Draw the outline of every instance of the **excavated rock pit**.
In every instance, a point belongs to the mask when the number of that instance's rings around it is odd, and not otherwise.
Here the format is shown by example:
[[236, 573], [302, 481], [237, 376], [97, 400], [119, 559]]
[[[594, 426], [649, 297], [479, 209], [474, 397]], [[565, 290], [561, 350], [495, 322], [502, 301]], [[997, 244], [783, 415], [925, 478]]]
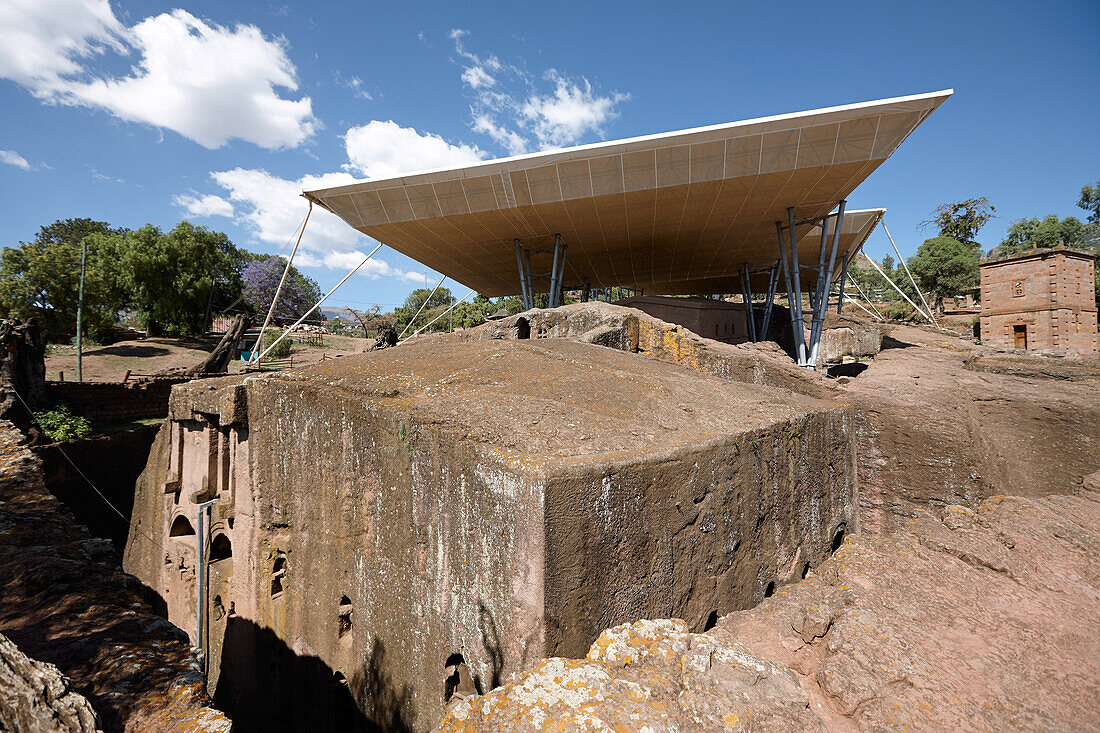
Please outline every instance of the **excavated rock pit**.
[[[700, 632], [722, 615], [755, 604], [822, 563], [854, 525], [856, 496], [851, 409], [839, 403], [763, 383], [804, 382], [768, 350], [736, 349], [713, 357], [703, 344], [684, 358], [692, 340], [658, 331], [659, 342], [699, 369], [567, 339], [501, 340], [471, 334], [418, 339], [399, 348], [333, 360], [290, 372], [181, 385], [172, 392], [171, 413], [136, 490], [133, 528], [162, 540], [168, 552], [154, 556], [131, 540], [124, 565], [166, 599], [171, 621], [194, 630], [196, 502], [213, 499], [208, 638], [213, 697], [241, 730], [325, 726], [432, 728], [442, 717], [446, 693], [444, 666], [462, 663], [483, 692], [550, 655], [581, 656], [605, 628], [643, 618], [678, 617]], [[741, 365], [748, 384], [704, 372]], [[805, 379], [805, 391], [824, 396], [833, 392], [818, 379]]]

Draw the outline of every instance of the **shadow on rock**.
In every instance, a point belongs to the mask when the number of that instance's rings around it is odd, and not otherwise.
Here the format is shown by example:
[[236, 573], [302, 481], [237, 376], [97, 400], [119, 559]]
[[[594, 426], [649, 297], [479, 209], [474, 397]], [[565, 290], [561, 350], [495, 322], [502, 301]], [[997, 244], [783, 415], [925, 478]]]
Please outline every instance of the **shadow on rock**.
[[258, 731], [300, 731], [307, 730], [345, 732], [407, 731], [411, 692], [404, 686], [398, 687], [384, 670], [385, 650], [381, 641], [375, 640], [371, 650], [350, 680], [317, 657], [298, 655], [271, 631], [245, 619], [234, 617], [228, 620], [222, 651], [220, 675], [213, 693], [214, 704], [231, 718], [235, 733]]

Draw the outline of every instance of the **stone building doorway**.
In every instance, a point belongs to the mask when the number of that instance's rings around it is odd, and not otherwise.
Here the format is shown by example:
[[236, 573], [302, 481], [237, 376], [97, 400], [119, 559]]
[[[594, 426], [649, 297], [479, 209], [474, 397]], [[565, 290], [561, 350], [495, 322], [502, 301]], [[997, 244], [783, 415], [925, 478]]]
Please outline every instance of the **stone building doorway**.
[[1014, 344], [1014, 348], [1018, 350], [1027, 350], [1027, 325], [1013, 325]]

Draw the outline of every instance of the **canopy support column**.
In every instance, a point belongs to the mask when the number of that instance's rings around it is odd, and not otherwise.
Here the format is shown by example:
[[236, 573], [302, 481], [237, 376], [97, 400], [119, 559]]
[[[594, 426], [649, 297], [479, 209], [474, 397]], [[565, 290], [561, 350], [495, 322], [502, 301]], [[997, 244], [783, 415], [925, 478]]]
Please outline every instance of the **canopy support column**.
[[791, 268], [787, 260], [786, 248], [782, 223], [777, 221], [776, 226], [780, 257], [780, 262], [788, 299], [788, 313], [791, 327], [795, 353], [797, 361], [799, 350], [799, 341], [798, 330], [795, 324], [794, 295], [791, 274]]
[[521, 289], [521, 295], [525, 309], [530, 310], [533, 306], [531, 291], [531, 278], [529, 264], [529, 258], [525, 258], [526, 250], [521, 246], [519, 238], [515, 238], [514, 240], [518, 271]]
[[845, 287], [847, 276], [848, 266], [855, 253], [854, 250], [842, 259], [842, 267], [839, 282], [839, 298], [837, 308], [837, 314], [841, 315], [845, 294]]
[[[550, 282], [548, 307], [553, 308], [563, 304], [562, 289], [567, 245], [562, 242], [560, 234], [555, 234], [553, 247], [535, 249], [523, 247], [518, 238], [514, 239], [523, 302], [526, 309], [535, 308], [534, 298], [533, 281], [537, 279], [548, 278]], [[531, 255], [552, 252], [551, 272], [539, 273], [532, 272]]]
[[752, 294], [750, 278], [750, 272], [747, 263], [743, 263], [741, 271], [742, 291], [742, 295], [745, 306], [745, 311], [746, 323], [750, 340], [754, 343], [758, 341], [752, 299]]
[[824, 318], [828, 307], [828, 296], [831, 285], [833, 270], [839, 245], [845, 210], [846, 201], [842, 200], [839, 205], [834, 224], [832, 243], [829, 259], [826, 268], [825, 255], [826, 246], [828, 239], [828, 215], [822, 221], [822, 235], [820, 260], [822, 269], [818, 269], [817, 288], [818, 297], [815, 304], [811, 328], [811, 339], [809, 358], [809, 364], [816, 369], [821, 336], [823, 329]]
[[760, 331], [760, 338], [766, 341], [779, 277], [780, 264], [778, 262], [769, 269], [769, 282], [762, 323]]
[[802, 291], [800, 279], [800, 272], [801, 266], [799, 262], [794, 207], [788, 207], [788, 242], [790, 257], [790, 267], [792, 274], [792, 282], [794, 293], [794, 299], [791, 304], [795, 323], [795, 335], [799, 366], [807, 366], [807, 348], [804, 329], [804, 316], [802, 306]]

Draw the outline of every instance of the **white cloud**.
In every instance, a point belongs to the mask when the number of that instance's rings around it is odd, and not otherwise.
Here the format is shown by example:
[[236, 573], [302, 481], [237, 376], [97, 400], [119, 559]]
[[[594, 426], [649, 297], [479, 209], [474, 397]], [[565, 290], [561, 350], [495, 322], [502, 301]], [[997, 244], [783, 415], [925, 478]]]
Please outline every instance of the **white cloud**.
[[497, 124], [492, 116], [486, 112], [474, 117], [472, 128], [475, 132], [480, 132], [486, 134], [503, 147], [512, 155], [518, 155], [528, 152], [528, 141], [516, 132]]
[[595, 94], [589, 81], [583, 78], [577, 83], [568, 80], [551, 70], [547, 76], [555, 85], [554, 93], [544, 95], [532, 94], [521, 107], [520, 114], [533, 131], [543, 148], [561, 146], [576, 143], [588, 132], [601, 133], [604, 124], [619, 115], [615, 105], [630, 98], [627, 94], [616, 94], [605, 96]]
[[64, 79], [84, 72], [81, 61], [111, 50], [124, 54], [127, 50], [121, 40], [126, 30], [115, 17], [107, 0], [85, 0], [79, 3], [68, 0], [6, 0], [0, 7], [0, 27], [4, 28], [4, 41], [0, 46], [0, 76], [10, 79], [26, 87], [40, 98], [52, 98]]
[[461, 77], [464, 82], [474, 90], [495, 85], [496, 81], [494, 77], [486, 72], [482, 66], [472, 66], [464, 69]]
[[[0, 75], [22, 85], [38, 98], [53, 103], [101, 108], [122, 119], [172, 130], [208, 148], [218, 148], [235, 137], [271, 149], [299, 146], [319, 128], [309, 96], [294, 100], [278, 95], [276, 88], [297, 91], [297, 70], [288, 58], [285, 39], [267, 39], [256, 26], [239, 24], [232, 29], [206, 22], [180, 9], [150, 17], [129, 28], [118, 21], [106, 0], [14, 0], [0, 7], [0, 24], [5, 30], [5, 43], [0, 45]], [[90, 62], [109, 50], [125, 56], [136, 51], [137, 60], [126, 76], [109, 76], [95, 71]]]
[[[618, 105], [629, 99], [629, 94], [600, 94], [586, 77], [571, 79], [550, 68], [541, 79], [532, 78], [521, 66], [502, 63], [495, 55], [481, 56], [469, 50], [464, 43], [470, 32], [454, 28], [449, 34], [462, 67], [461, 80], [471, 93], [471, 129], [486, 135], [511, 154], [521, 154], [533, 148], [546, 149], [576, 144], [591, 132], [602, 136], [604, 125], [618, 116]], [[539, 86], [548, 82], [552, 88], [540, 92]]]
[[[333, 252], [320, 255], [299, 251], [295, 259], [295, 263], [307, 267], [324, 267], [338, 271], [347, 272], [363, 261], [369, 251], [354, 250], [346, 252]], [[385, 277], [396, 279], [409, 283], [424, 284], [430, 281], [429, 277], [423, 272], [407, 271], [394, 267], [376, 256], [362, 265], [357, 274], [375, 280]]]
[[[210, 174], [213, 181], [227, 192], [228, 200], [217, 196], [204, 196], [202, 200], [217, 199], [234, 210], [234, 219], [252, 233], [258, 241], [283, 250], [282, 254], [287, 255], [309, 204], [300, 195], [301, 191], [344, 185], [355, 180], [349, 173], [334, 173], [291, 180], [281, 178], [263, 170], [237, 168]], [[365, 257], [373, 242], [321, 207], [313, 207], [295, 262], [306, 267], [322, 267], [345, 272], [354, 267]], [[422, 273], [406, 271], [394, 267], [376, 256], [361, 268], [358, 274], [374, 279], [386, 277], [413, 283], [425, 283], [428, 278]], [[183, 199], [194, 199], [193, 195], [176, 196], [177, 205]]]
[[11, 150], [0, 150], [0, 162], [20, 168], [25, 171], [31, 170], [31, 166], [25, 158], [16, 152]]
[[485, 154], [475, 146], [463, 144], [452, 145], [439, 136], [429, 133], [421, 133], [411, 127], [401, 127], [396, 122], [374, 120], [365, 125], [350, 128], [344, 137], [349, 163], [344, 165], [345, 170], [354, 171], [368, 178], [386, 178], [422, 170], [470, 164], [484, 158]]
[[201, 217], [211, 217], [215, 216], [234, 217], [234, 209], [232, 204], [224, 198], [212, 194], [197, 196], [186, 194], [174, 196], [173, 203], [185, 209], [190, 216]]

